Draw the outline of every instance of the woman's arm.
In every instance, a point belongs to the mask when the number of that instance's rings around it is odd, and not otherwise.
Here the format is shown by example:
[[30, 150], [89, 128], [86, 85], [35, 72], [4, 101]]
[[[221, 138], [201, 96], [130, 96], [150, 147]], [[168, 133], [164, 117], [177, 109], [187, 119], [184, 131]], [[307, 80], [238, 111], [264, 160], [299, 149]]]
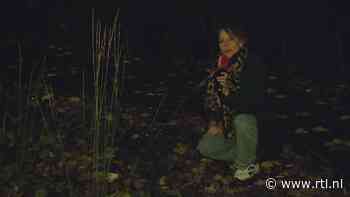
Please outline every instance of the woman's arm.
[[264, 97], [266, 69], [266, 65], [259, 61], [253, 57], [247, 63], [247, 69], [241, 72], [241, 86], [240, 90], [237, 94], [229, 95], [225, 97], [224, 102], [234, 109], [237, 109], [241, 111], [253, 111], [258, 110], [257, 108], [264, 103]]

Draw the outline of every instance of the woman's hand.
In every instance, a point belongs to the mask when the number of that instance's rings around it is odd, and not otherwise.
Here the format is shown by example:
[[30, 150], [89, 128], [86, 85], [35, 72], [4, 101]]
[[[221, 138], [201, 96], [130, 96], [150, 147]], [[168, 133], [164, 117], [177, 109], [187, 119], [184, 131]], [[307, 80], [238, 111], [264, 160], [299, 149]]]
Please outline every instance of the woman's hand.
[[217, 128], [209, 128], [207, 132], [208, 134], [212, 136], [216, 136], [223, 135], [223, 131], [221, 129]]
[[223, 135], [223, 126], [222, 124], [224, 123], [218, 123], [214, 121], [210, 121], [209, 124], [207, 133], [210, 135], [214, 136], [219, 135]]
[[222, 87], [222, 91], [225, 96], [227, 96], [229, 93], [229, 89], [227, 87], [227, 80], [228, 74], [226, 72], [222, 72], [224, 73], [216, 77], [217, 81], [219, 82]]
[[216, 78], [219, 83], [223, 86], [226, 84], [226, 80], [228, 75], [226, 72], [223, 72], [223, 73], [217, 76]]

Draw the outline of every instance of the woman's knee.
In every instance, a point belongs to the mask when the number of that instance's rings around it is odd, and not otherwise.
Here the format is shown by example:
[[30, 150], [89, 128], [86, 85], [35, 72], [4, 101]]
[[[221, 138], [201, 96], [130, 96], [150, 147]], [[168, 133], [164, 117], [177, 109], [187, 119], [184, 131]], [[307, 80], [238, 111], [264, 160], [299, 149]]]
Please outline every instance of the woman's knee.
[[210, 155], [210, 140], [207, 136], [203, 136], [201, 140], [199, 142], [197, 146], [198, 151], [203, 155], [207, 156]]
[[213, 154], [215, 152], [219, 151], [223, 148], [223, 138], [222, 140], [220, 136], [215, 136], [207, 134], [205, 134], [199, 142], [197, 148], [201, 154], [205, 156], [209, 156]]
[[197, 146], [197, 150], [203, 155], [208, 155], [209, 152], [207, 151], [209, 151], [207, 147], [204, 145], [203, 144], [201, 141]]
[[244, 125], [242, 126], [249, 125], [255, 125], [257, 122], [256, 117], [254, 115], [250, 114], [238, 114], [234, 119], [234, 124], [237, 125]]
[[256, 129], [257, 127], [257, 120], [255, 116], [251, 114], [238, 114], [234, 119], [234, 124], [238, 131], [239, 130]]

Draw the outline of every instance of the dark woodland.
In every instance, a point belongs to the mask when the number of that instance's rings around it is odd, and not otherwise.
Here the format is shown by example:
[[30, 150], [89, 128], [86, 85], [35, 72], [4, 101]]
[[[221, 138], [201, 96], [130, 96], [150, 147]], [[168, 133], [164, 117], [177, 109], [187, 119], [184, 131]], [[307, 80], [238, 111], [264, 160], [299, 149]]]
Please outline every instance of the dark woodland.
[[[345, 1], [234, 1], [114, 1], [23, 0], [5, 2], [0, 11], [2, 24], [0, 48], [1, 55], [0, 94], [0, 197], [39, 197], [70, 196], [127, 197], [248, 196], [306, 196], [350, 196], [350, 133], [350, 60], [348, 54], [350, 50], [350, 18]], [[219, 51], [217, 31], [221, 25], [238, 26], [247, 33], [249, 40], [249, 52], [255, 53], [266, 67], [264, 112], [258, 122], [257, 160], [261, 171], [248, 181], [240, 181], [233, 178], [230, 162], [208, 158], [200, 154], [196, 147], [207, 128], [207, 121], [203, 107], [203, 90], [199, 85], [208, 75], [206, 69], [215, 65]], [[291, 185], [299, 181], [310, 181], [311, 187]], [[269, 188], [267, 184], [270, 179], [276, 180], [276, 187]], [[292, 182], [288, 188], [283, 188], [283, 180]]]

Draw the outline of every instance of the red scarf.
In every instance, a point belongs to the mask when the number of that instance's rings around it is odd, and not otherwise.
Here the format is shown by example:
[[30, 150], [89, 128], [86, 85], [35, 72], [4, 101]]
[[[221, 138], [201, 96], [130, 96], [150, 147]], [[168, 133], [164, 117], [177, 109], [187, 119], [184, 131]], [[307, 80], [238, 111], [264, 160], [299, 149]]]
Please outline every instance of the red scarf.
[[230, 69], [231, 66], [233, 66], [229, 64], [230, 60], [231, 59], [226, 56], [226, 55], [222, 55], [219, 57], [219, 61], [218, 63], [219, 67], [222, 67], [227, 73]]

